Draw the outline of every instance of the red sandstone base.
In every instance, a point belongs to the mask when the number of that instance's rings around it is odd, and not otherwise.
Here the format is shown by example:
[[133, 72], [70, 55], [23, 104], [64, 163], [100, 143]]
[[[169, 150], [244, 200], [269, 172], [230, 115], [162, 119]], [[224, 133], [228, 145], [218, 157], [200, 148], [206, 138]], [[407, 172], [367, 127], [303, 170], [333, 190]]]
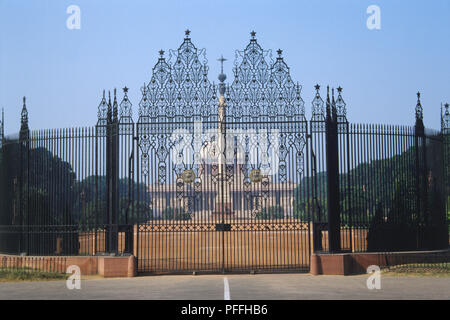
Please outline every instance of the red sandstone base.
[[128, 257], [103, 257], [98, 260], [98, 274], [105, 277], [132, 277], [136, 276], [136, 260], [134, 256], [130, 256]]
[[[389, 259], [396, 261], [427, 262], [427, 258], [430, 254], [439, 253], [450, 254], [450, 250], [438, 250], [434, 251], [406, 252], [384, 253], [379, 252], [367, 253], [345, 253], [339, 254], [317, 253], [311, 255], [310, 273], [314, 275], [342, 275], [363, 274], [367, 272], [367, 268], [372, 265], [385, 266], [389, 255]], [[395, 255], [395, 259], [391, 258]]]
[[[136, 256], [26, 256], [0, 255], [0, 268], [23, 268], [27, 267], [40, 270], [53, 271], [64, 273], [70, 265], [77, 265], [80, 269], [82, 275], [100, 275], [106, 278], [111, 277], [133, 277], [137, 275]], [[339, 254], [317, 253], [311, 255], [310, 272], [314, 275], [346, 275], [367, 273], [367, 267], [371, 265], [386, 266], [388, 258], [391, 264], [396, 261], [426, 262], [430, 254], [442, 253], [450, 256], [450, 250], [438, 250], [436, 251], [408, 252], [386, 253], [343, 253]]]
[[111, 277], [133, 277], [137, 275], [136, 264], [136, 258], [133, 256], [72, 256], [24, 256], [0, 255], [0, 267], [17, 268], [27, 267], [40, 270], [60, 272], [65, 273], [67, 268], [71, 265], [75, 265], [79, 267], [82, 275], [100, 275], [106, 278]]

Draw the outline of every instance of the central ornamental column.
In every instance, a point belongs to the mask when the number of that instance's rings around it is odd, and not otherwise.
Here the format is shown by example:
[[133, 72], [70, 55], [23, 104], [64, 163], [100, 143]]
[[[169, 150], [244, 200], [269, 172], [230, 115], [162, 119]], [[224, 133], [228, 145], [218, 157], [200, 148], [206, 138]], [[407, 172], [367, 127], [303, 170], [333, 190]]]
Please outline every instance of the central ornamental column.
[[227, 182], [226, 169], [226, 104], [224, 95], [225, 89], [225, 82], [226, 76], [223, 72], [223, 62], [227, 60], [222, 57], [218, 59], [221, 63], [221, 74], [219, 74], [218, 78], [220, 82], [219, 89], [218, 120], [218, 139], [217, 143], [218, 153], [218, 176], [217, 180], [218, 184], [217, 196], [215, 198], [215, 202], [213, 215], [221, 216], [222, 218], [227, 215], [232, 215], [232, 203], [230, 199], [230, 193], [229, 186]]

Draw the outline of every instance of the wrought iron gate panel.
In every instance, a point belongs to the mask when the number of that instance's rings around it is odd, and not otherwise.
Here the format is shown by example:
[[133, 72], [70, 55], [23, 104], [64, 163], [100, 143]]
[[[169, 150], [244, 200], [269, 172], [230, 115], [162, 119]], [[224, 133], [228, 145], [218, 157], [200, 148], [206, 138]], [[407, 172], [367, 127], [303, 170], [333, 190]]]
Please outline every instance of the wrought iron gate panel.
[[[216, 168], [207, 166], [196, 158], [204, 156], [206, 142], [204, 133], [196, 138], [194, 132], [194, 124], [183, 122], [148, 123], [138, 122], [137, 128], [139, 155], [137, 159], [140, 169], [138, 170], [140, 186], [145, 186], [145, 191], [140, 190], [140, 195], [150, 207], [146, 218], [141, 217], [138, 234], [139, 248], [138, 254], [140, 271], [153, 272], [175, 272], [199, 270], [217, 272], [221, 270], [220, 233], [216, 232], [216, 224], [220, 222], [220, 215], [210, 214], [214, 209], [214, 198], [218, 190], [217, 180], [215, 176]], [[201, 123], [204, 130], [217, 128], [217, 122]]]
[[[187, 29], [184, 41], [177, 50], [170, 50], [167, 61], [162, 50], [149, 83], [143, 86], [136, 132], [136, 176], [138, 188], [138, 201], [148, 205], [146, 212], [140, 212], [137, 234], [138, 269], [142, 272], [164, 272], [278, 270], [309, 270], [309, 208], [306, 184], [307, 169], [307, 124], [304, 114], [304, 104], [300, 95], [301, 85], [293, 83], [280, 49], [274, 62], [270, 50], [263, 50], [252, 32], [250, 42], [243, 51], [237, 51], [234, 67], [234, 81], [226, 87], [222, 77], [220, 87], [208, 81], [208, 69], [205, 51], [197, 49], [192, 43]], [[221, 93], [225, 104], [222, 117], [218, 100]], [[224, 162], [219, 161], [222, 153]]]
[[[225, 271], [246, 271], [250, 270], [261, 271], [309, 270], [310, 229], [309, 220], [309, 204], [304, 200], [308, 198], [306, 185], [307, 159], [307, 121], [293, 121], [289, 119], [276, 122], [269, 121], [247, 122], [238, 121], [232, 122], [227, 122], [227, 143], [234, 135], [236, 143], [231, 159], [243, 158], [242, 165], [235, 159], [233, 164], [229, 164], [228, 187], [233, 203], [233, 214], [225, 218], [225, 222], [231, 224], [231, 232], [226, 234], [225, 249]], [[244, 156], [239, 157], [240, 151]]]

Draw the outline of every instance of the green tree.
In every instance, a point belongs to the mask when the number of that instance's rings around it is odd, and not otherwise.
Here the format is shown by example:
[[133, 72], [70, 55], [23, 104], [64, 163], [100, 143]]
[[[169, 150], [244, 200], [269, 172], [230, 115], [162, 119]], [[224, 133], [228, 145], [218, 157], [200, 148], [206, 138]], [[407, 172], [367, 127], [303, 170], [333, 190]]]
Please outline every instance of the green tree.
[[184, 209], [180, 208], [175, 208], [169, 207], [165, 209], [164, 209], [161, 214], [161, 219], [168, 220], [190, 220], [191, 218], [190, 214], [186, 212], [185, 211]]
[[282, 207], [278, 205], [274, 206], [271, 206], [267, 208], [263, 208], [262, 210], [257, 213], [255, 217], [258, 219], [280, 219], [284, 218], [284, 211]]

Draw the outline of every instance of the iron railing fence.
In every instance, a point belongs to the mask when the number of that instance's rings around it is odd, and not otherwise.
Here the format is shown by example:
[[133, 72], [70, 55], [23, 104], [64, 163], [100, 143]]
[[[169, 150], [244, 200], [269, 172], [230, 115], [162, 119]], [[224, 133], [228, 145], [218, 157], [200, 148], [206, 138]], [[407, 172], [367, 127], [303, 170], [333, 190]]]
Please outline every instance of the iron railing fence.
[[447, 122], [442, 121], [442, 127], [441, 132], [443, 143], [443, 155], [442, 160], [444, 164], [444, 195], [446, 195], [445, 203], [446, 207], [446, 213], [449, 237], [449, 243], [450, 241], [450, 125], [449, 120], [450, 122], [450, 117], [448, 109], [448, 103], [447, 106], [447, 114], [446, 112]]
[[445, 187], [443, 179], [442, 138], [437, 132], [428, 131], [424, 138], [425, 143], [417, 146], [416, 136], [414, 127], [385, 125], [350, 124], [348, 132], [340, 132], [340, 157], [340, 209], [342, 236], [341, 242], [343, 250], [358, 251], [410, 250], [440, 248], [446, 247], [448, 240], [444, 231], [447, 223], [445, 216]]
[[[135, 177], [127, 176], [134, 165], [132, 136], [119, 134], [121, 150], [119, 158], [120, 172], [118, 182], [118, 223], [108, 223], [107, 208], [106, 137], [96, 135], [98, 128], [90, 128], [32, 131], [26, 146], [17, 139], [4, 140], [1, 153], [0, 242], [0, 252], [14, 254], [26, 253], [32, 255], [88, 255], [109, 253], [108, 242], [111, 233], [117, 233], [117, 253], [134, 253], [136, 249], [134, 230], [139, 222], [152, 225], [156, 223], [150, 209], [150, 201], [154, 208], [162, 207], [161, 198], [149, 188], [149, 182], [141, 180], [139, 188]], [[339, 131], [339, 179], [341, 230], [341, 249], [347, 251], [408, 250], [441, 248], [448, 241], [441, 229], [447, 227], [449, 218], [445, 216], [448, 191], [444, 170], [448, 170], [445, 136], [437, 132], [426, 131], [424, 147], [416, 147], [414, 127], [403, 126], [348, 124], [348, 131]], [[291, 206], [285, 195], [288, 190], [282, 190], [279, 197], [289, 216], [298, 217], [305, 223], [322, 224], [321, 235], [322, 250], [328, 250], [326, 168], [323, 132], [312, 126], [310, 151], [315, 156], [304, 160], [312, 164], [305, 167], [305, 174], [298, 182]], [[214, 202], [204, 200], [190, 203], [194, 211], [212, 210]], [[417, 174], [417, 153], [427, 167], [426, 176]], [[278, 206], [277, 194], [268, 198], [267, 204], [272, 207]], [[243, 188], [237, 175], [231, 186], [232, 190]], [[235, 202], [234, 209], [240, 211], [245, 209]], [[266, 192], [271, 195], [275, 190], [269, 187]], [[161, 185], [159, 191], [170, 190]], [[427, 203], [416, 210], [421, 201]], [[151, 169], [150, 174], [159, 173]], [[252, 200], [248, 205], [256, 205]], [[240, 195], [232, 194], [235, 199]]]
[[30, 132], [27, 142], [16, 140], [4, 141], [1, 152], [0, 183], [0, 252], [12, 254], [45, 255], [86, 255], [103, 254], [113, 252], [108, 247], [112, 234], [117, 235], [115, 253], [131, 253], [133, 225], [136, 221], [131, 217], [129, 222], [125, 216], [128, 210], [128, 177], [120, 178], [119, 203], [120, 220], [110, 224], [106, 213], [107, 201], [105, 157], [106, 149], [104, 137], [96, 135], [96, 127], [36, 131]]

